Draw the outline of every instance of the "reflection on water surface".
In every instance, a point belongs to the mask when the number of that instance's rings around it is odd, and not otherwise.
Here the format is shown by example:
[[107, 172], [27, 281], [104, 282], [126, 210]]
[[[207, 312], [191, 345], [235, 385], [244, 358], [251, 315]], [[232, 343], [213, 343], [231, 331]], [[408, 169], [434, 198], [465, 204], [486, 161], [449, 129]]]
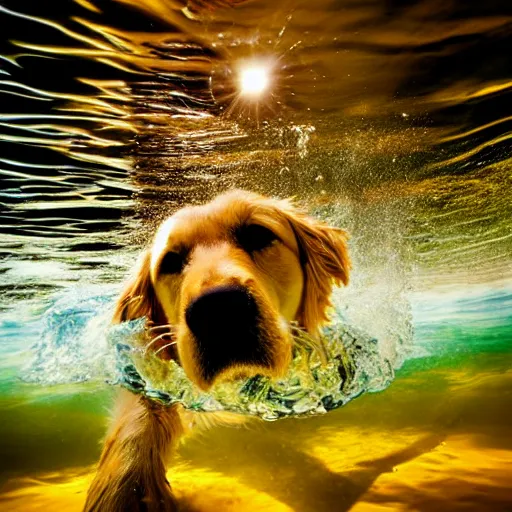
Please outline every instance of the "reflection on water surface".
[[[383, 340], [389, 332], [406, 332], [411, 303], [415, 336], [396, 362], [411, 356], [386, 392], [362, 397], [327, 417], [235, 430], [215, 429], [183, 445], [173, 480], [186, 510], [397, 510], [506, 510], [510, 508], [510, 422], [503, 411], [509, 410], [511, 241], [510, 48], [512, 13], [508, 0], [482, 2], [373, 0], [366, 2], [322, 0], [317, 2], [104, 0], [5, 1], [0, 6], [0, 99], [1, 331], [2, 472], [5, 483], [2, 507], [7, 510], [79, 509], [103, 427], [109, 390], [99, 383], [33, 390], [17, 382], [18, 370], [27, 358], [26, 348], [38, 338], [40, 315], [56, 296], [94, 284], [107, 291], [119, 283], [162, 216], [185, 204], [200, 202], [229, 187], [243, 187], [278, 196], [295, 195], [314, 212], [349, 229], [355, 266], [353, 285], [339, 299], [350, 304], [350, 317]], [[274, 61], [269, 93], [259, 105], [246, 103], [237, 93], [237, 63], [270, 56]]]

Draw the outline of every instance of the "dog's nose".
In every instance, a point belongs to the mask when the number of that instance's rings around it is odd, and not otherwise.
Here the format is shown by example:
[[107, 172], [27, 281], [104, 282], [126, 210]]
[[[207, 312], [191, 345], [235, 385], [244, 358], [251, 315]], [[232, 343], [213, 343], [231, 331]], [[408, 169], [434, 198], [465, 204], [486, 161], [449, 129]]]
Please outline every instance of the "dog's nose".
[[216, 287], [207, 291], [191, 302], [186, 310], [185, 317], [188, 326], [194, 335], [200, 340], [207, 340], [212, 337], [216, 338], [221, 334], [234, 333], [245, 333], [253, 329], [256, 325], [258, 312], [256, 302], [249, 292], [243, 286], [224, 286]]
[[203, 379], [207, 382], [213, 382], [215, 376], [225, 369], [234, 366], [239, 367], [248, 365], [261, 367], [269, 365], [269, 355], [264, 342], [260, 339], [259, 326], [259, 313], [256, 301], [246, 288], [239, 286], [221, 286], [207, 291], [192, 301], [186, 310], [185, 315], [186, 322], [195, 339], [199, 366]]

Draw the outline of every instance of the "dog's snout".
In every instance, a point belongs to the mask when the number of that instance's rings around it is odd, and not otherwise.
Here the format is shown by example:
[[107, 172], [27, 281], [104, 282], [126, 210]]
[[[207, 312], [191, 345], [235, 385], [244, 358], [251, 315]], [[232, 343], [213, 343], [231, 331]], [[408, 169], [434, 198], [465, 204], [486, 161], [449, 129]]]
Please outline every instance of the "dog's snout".
[[225, 333], [227, 328], [234, 333], [238, 331], [245, 332], [255, 327], [258, 312], [255, 300], [243, 286], [220, 286], [207, 291], [191, 302], [186, 310], [185, 317], [188, 327], [198, 339], [205, 340], [212, 337], [216, 337], [216, 332], [221, 331]]
[[211, 383], [218, 374], [228, 368], [245, 366], [268, 367], [271, 359], [265, 342], [261, 336], [259, 324], [260, 320], [257, 302], [250, 292], [242, 286], [222, 286], [207, 291], [191, 302], [185, 313], [185, 319], [188, 326], [193, 335], [196, 346], [198, 367], [204, 381]]

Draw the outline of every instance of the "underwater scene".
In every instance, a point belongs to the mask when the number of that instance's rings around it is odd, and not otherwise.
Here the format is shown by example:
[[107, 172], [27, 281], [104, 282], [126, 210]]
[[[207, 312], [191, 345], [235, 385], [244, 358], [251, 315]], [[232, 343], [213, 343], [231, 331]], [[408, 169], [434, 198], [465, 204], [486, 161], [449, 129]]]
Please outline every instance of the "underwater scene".
[[314, 216], [348, 231], [352, 270], [349, 284], [334, 291], [331, 323], [324, 331], [328, 364], [313, 366], [314, 383], [295, 360], [292, 379], [278, 383], [254, 380], [244, 388], [203, 396], [188, 388], [180, 369], [144, 392], [163, 401], [176, 399], [192, 410], [243, 412], [247, 422], [193, 430], [179, 445], [167, 475], [180, 510], [187, 512], [275, 511], [279, 512], [512, 511], [512, 5], [509, 0], [281, 0], [0, 0], [0, 511], [82, 511], [120, 384], [139, 393], [140, 375], [118, 373], [126, 354], [110, 324], [114, 304], [141, 251], [149, 244], [159, 223], [183, 206], [202, 204], [230, 189], [244, 189], [277, 198], [292, 198]]

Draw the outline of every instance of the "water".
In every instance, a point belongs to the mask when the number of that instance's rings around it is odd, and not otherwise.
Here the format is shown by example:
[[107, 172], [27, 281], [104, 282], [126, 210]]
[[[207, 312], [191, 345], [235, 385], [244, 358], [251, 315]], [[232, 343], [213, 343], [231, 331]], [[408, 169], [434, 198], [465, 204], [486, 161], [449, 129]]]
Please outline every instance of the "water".
[[396, 341], [390, 339], [378, 340], [349, 325], [339, 309], [332, 316], [332, 322], [323, 329], [321, 344], [299, 328], [293, 328], [294, 352], [287, 373], [277, 380], [261, 375], [222, 382], [207, 392], [198, 389], [177, 362], [162, 360], [158, 355], [142, 347], [150, 346], [153, 338], [146, 328], [149, 319], [144, 317], [114, 325], [108, 325], [114, 310], [114, 298], [95, 295], [85, 296], [82, 292], [79, 296], [69, 294], [56, 302], [45, 312], [41, 320], [42, 327], [32, 348], [33, 356], [20, 375], [23, 380], [38, 386], [87, 382], [99, 379], [149, 398], [167, 407], [176, 404], [195, 412], [230, 412], [259, 417], [267, 421], [274, 421], [281, 418], [324, 414], [345, 404], [362, 393], [381, 390], [388, 386], [394, 377], [393, 361], [383, 356], [380, 345]]
[[[34, 353], [28, 348], [41, 341], [42, 319], [52, 305], [76, 295], [112, 297], [159, 220], [184, 204], [203, 202], [226, 188], [241, 187], [283, 197], [294, 195], [313, 212], [350, 231], [354, 267], [352, 285], [336, 294], [336, 302], [352, 324], [379, 340], [382, 355], [393, 362], [396, 379], [382, 392], [365, 394], [325, 416], [237, 428], [219, 426], [194, 435], [181, 446], [169, 476], [184, 510], [437, 510], [510, 510], [512, 463], [511, 400], [512, 324], [510, 88], [510, 2], [401, 1], [235, 2], [168, 2], [152, 0], [88, 0], [41, 2], [3, 0], [0, 6], [0, 150], [1, 198], [0, 436], [1, 510], [79, 510], [97, 457], [113, 390], [101, 378], [102, 368], [88, 344], [76, 339], [82, 363], [78, 366], [65, 345], [46, 373], [68, 377], [46, 386], [20, 381], [20, 374]], [[234, 74], [238, 61], [256, 58], [274, 59], [273, 91], [257, 109], [238, 98]]]

